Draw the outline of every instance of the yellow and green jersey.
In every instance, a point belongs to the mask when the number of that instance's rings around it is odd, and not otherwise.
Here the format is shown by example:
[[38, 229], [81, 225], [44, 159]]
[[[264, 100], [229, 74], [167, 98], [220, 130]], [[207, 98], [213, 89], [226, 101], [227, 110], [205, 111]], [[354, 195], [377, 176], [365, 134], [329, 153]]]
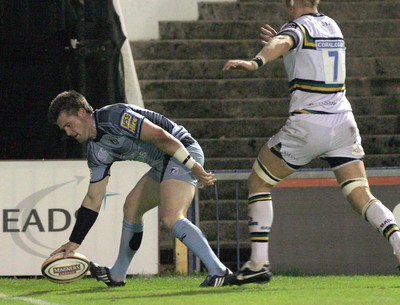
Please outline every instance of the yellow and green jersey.
[[345, 42], [341, 30], [335, 21], [329, 17], [319, 13], [317, 14], [307, 14], [283, 25], [278, 34], [290, 35], [295, 42], [294, 46], [283, 58], [289, 82], [289, 89], [291, 94], [290, 113], [339, 113], [352, 111], [351, 106], [345, 95], [346, 91], [345, 81], [346, 75], [346, 51]]

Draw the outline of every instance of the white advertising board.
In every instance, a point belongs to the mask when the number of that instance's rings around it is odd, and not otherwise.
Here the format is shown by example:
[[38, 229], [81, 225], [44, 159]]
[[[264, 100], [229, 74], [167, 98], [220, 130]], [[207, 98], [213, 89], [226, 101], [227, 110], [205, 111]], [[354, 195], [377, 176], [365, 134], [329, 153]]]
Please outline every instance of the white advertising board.
[[[85, 161], [2, 161], [0, 165], [0, 223], [1, 229], [0, 236], [1, 252], [0, 276], [20, 276], [41, 275], [40, 267], [45, 258], [55, 249], [67, 242], [75, 221], [75, 214], [80, 205], [89, 185], [89, 171]], [[114, 264], [118, 252], [123, 216], [123, 205], [126, 196], [140, 178], [149, 169], [146, 164], [135, 162], [117, 162], [112, 167], [110, 180], [100, 213], [96, 222], [80, 247], [77, 251], [85, 255], [91, 260], [101, 265], [110, 266]], [[156, 208], [145, 215], [144, 222], [145, 230], [141, 247], [135, 256], [128, 271], [129, 274], [158, 274], [158, 212]]]

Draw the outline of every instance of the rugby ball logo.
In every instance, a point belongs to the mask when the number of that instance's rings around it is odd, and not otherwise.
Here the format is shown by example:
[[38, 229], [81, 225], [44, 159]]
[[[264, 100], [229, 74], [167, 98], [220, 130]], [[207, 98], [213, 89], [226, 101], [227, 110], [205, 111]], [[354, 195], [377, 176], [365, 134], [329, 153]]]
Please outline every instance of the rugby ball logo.
[[76, 252], [65, 258], [63, 257], [64, 253], [59, 253], [55, 255], [48, 257], [43, 263], [41, 269], [42, 275], [47, 279], [52, 282], [59, 283], [68, 283], [76, 281], [84, 277], [89, 269], [89, 261], [87, 257], [82, 254]]

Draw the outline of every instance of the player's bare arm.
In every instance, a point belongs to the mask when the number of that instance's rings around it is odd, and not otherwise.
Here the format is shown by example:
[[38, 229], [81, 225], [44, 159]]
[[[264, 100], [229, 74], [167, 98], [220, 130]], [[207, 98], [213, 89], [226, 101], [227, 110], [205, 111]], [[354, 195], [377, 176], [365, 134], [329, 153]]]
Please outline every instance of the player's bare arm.
[[269, 62], [271, 62], [280, 57], [289, 51], [293, 47], [294, 43], [293, 38], [287, 35], [279, 35], [272, 38], [255, 57], [251, 60], [231, 60], [227, 61], [223, 67], [223, 72], [232, 69], [237, 70], [254, 71]]
[[[81, 213], [81, 210], [86, 211], [82, 215], [83, 219], [87, 214], [89, 218], [93, 217], [92, 215], [98, 214], [106, 191], [106, 187], [108, 183], [109, 178], [108, 176], [100, 181], [89, 185], [88, 191], [83, 200], [82, 205], [78, 213]], [[77, 233], [74, 231], [80, 230], [81, 226], [86, 232], [78, 232], [83, 234], [83, 239], [87, 233], [90, 229], [94, 222], [92, 219], [87, 220], [91, 223], [89, 228], [84, 224], [79, 223], [83, 220], [78, 217], [71, 235], [70, 241], [64, 244], [50, 254], [54, 255], [58, 253], [64, 252], [64, 257], [66, 257], [77, 249], [78, 249], [81, 243], [76, 241], [72, 236]]]
[[162, 151], [173, 157], [182, 163], [190, 169], [199, 181], [201, 183], [205, 185], [211, 185], [215, 183], [216, 179], [213, 173], [206, 172], [202, 166], [191, 157], [187, 150], [180, 141], [164, 130], [151, 122], [145, 118], [141, 130], [140, 139], [143, 141], [147, 141], [152, 143], [158, 148]]
[[109, 180], [109, 175], [102, 180], [98, 182], [89, 184], [88, 190], [83, 200], [82, 205], [83, 206], [94, 211], [99, 212], [104, 197], [106, 192], [106, 188]]

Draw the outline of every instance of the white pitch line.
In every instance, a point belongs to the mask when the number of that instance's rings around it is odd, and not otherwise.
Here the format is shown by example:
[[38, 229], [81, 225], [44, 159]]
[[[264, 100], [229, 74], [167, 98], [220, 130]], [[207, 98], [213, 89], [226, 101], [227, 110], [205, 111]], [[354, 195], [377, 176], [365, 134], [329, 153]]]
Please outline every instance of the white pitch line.
[[50, 303], [42, 300], [32, 299], [34, 298], [20, 297], [16, 297], [7, 295], [0, 293], [0, 299], [20, 300], [27, 302], [31, 304], [40, 305], [61, 305], [56, 303]]

